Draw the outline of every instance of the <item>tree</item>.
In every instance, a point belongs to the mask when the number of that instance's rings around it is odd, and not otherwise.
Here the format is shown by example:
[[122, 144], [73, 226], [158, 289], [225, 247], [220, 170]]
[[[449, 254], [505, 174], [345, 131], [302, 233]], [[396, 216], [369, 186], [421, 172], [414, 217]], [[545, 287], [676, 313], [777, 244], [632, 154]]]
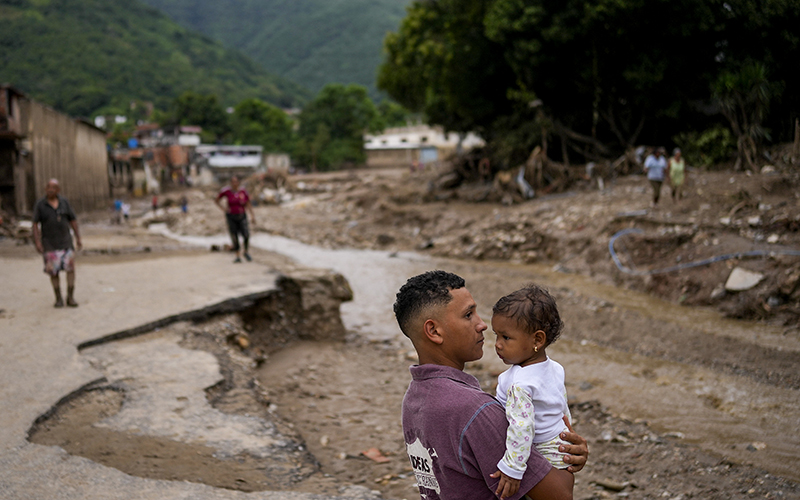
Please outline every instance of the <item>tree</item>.
[[266, 152], [290, 152], [294, 146], [293, 121], [283, 110], [255, 98], [251, 98], [241, 102], [235, 107], [232, 117], [232, 136], [235, 142], [247, 144], [257, 144], [263, 146]]
[[545, 111], [553, 118], [558, 134], [579, 152], [604, 154], [614, 142], [617, 150], [627, 148], [643, 139], [654, 142], [691, 113], [691, 104], [708, 97], [708, 84], [715, 73], [715, 32], [719, 1], [698, 2], [691, 0], [652, 0], [645, 2], [634, 0], [495, 0], [486, 18], [486, 35], [504, 47], [504, 54], [515, 75], [515, 90], [531, 92], [542, 100]]
[[213, 94], [203, 94], [187, 91], [174, 100], [167, 118], [165, 125], [198, 125], [202, 127], [205, 134], [217, 141], [221, 140], [231, 130], [227, 114], [220, 103], [217, 96]]
[[299, 116], [300, 125], [298, 134], [300, 138], [297, 151], [298, 159], [316, 168], [327, 169], [340, 166], [346, 163], [363, 163], [365, 159], [363, 148], [363, 134], [368, 131], [376, 131], [380, 129], [379, 117], [376, 107], [368, 97], [366, 88], [358, 85], [327, 84], [319, 93], [302, 111]]
[[397, 33], [389, 33], [384, 42], [385, 60], [379, 69], [378, 86], [411, 111], [424, 113], [429, 122], [442, 125], [448, 130], [463, 132], [475, 130], [485, 132], [495, 119], [510, 111], [510, 103], [506, 98], [506, 91], [514, 76], [501, 56], [503, 48], [487, 38], [483, 31], [483, 21], [489, 2], [482, 0], [438, 0], [413, 3], [408, 9], [408, 13]]
[[761, 64], [748, 62], [738, 72], [723, 72], [714, 84], [714, 98], [719, 105], [722, 113], [728, 120], [737, 140], [738, 157], [736, 163], [736, 170], [740, 169], [742, 165], [755, 170], [754, 162], [760, 141], [770, 136], [763, 126], [772, 93], [770, 84], [767, 79], [765, 67]]
[[[429, 121], [452, 130], [478, 130], [505, 161], [523, 156], [535, 133], [543, 143], [551, 133], [561, 141], [564, 160], [569, 149], [586, 158], [608, 157], [639, 143], [659, 144], [682, 131], [707, 128], [719, 122], [710, 89], [721, 73], [736, 70], [747, 60], [761, 61], [776, 83], [772, 88], [771, 107], [780, 99], [789, 109], [779, 109], [783, 137], [800, 110], [800, 78], [793, 69], [800, 54], [800, 38], [795, 35], [800, 19], [800, 3], [788, 0], [547, 0], [419, 0], [412, 4], [399, 30], [385, 38], [385, 60], [379, 71], [379, 87], [411, 110], [424, 112]], [[523, 137], [518, 133], [521, 128], [530, 131]]]
[[377, 108], [379, 115], [379, 119], [380, 129], [384, 129], [388, 127], [397, 127], [406, 125], [411, 118], [411, 113], [398, 103], [384, 99], [378, 104]]
[[800, 54], [800, 39], [797, 28], [800, 24], [800, 2], [789, 0], [729, 0], [724, 3], [721, 14], [718, 57], [721, 61], [721, 72], [735, 74], [749, 64], [756, 62], [764, 67], [770, 82], [770, 92], [769, 107], [764, 120], [764, 126], [775, 140], [793, 140], [795, 119], [800, 117], [800, 73], [796, 69]]

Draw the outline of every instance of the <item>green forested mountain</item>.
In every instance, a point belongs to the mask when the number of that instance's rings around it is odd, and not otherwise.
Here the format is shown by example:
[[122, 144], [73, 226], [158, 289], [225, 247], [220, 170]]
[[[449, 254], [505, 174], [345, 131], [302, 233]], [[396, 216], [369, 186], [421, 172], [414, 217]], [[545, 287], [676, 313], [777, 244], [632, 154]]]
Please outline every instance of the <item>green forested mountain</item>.
[[217, 0], [142, 0], [150, 5], [162, 10], [182, 25], [195, 29], [232, 48], [239, 49], [269, 70], [317, 92], [328, 82], [355, 83], [366, 86], [374, 98], [376, 70], [381, 60], [383, 39], [388, 31], [396, 31], [405, 13], [409, 0], [229, 0], [224, 2]]
[[218, 95], [223, 105], [234, 105], [245, 98], [256, 97], [281, 106], [296, 106], [310, 97], [310, 93], [296, 84], [271, 74], [238, 51], [228, 49], [207, 37], [181, 27], [159, 11], [136, 0], [0, 0], [0, 82], [11, 84], [32, 97], [69, 114], [87, 116], [99, 111], [123, 111], [132, 99], [149, 101], [164, 110], [174, 98], [187, 90]]

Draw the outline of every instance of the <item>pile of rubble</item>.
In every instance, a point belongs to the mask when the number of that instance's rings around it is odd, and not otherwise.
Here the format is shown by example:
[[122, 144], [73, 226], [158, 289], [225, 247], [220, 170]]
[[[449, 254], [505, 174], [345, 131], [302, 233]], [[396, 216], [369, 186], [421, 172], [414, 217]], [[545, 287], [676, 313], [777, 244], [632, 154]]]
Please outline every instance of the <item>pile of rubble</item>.
[[21, 220], [14, 217], [10, 214], [4, 211], [0, 210], [0, 238], [9, 238], [17, 241], [17, 244], [22, 245], [33, 242], [32, 233], [32, 222], [29, 220]]

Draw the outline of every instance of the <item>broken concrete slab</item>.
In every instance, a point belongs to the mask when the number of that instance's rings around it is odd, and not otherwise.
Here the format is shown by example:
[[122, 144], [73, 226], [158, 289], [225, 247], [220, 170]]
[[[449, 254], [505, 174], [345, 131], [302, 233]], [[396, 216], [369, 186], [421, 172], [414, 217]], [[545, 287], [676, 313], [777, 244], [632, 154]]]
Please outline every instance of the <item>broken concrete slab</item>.
[[[217, 306], [241, 297], [277, 289], [276, 282], [279, 275], [273, 268], [257, 264], [232, 266], [228, 255], [217, 254], [154, 256], [118, 261], [79, 259], [77, 298], [81, 306], [76, 309], [53, 309], [50, 283], [41, 272], [41, 259], [34, 255], [29, 258], [0, 258], [3, 280], [8, 286], [0, 287], [0, 302], [5, 310], [0, 326], [0, 421], [0, 496], [10, 500], [37, 498], [70, 499], [174, 499], [197, 498], [220, 499], [267, 499], [312, 498], [316, 496], [289, 492], [266, 492], [246, 494], [191, 483], [137, 478], [80, 457], [71, 456], [58, 447], [31, 444], [27, 439], [28, 430], [38, 417], [45, 414], [64, 397], [105, 376], [78, 352], [78, 346], [117, 332], [135, 330], [143, 324], [154, 325], [165, 318]], [[364, 488], [343, 493], [343, 498], [377, 498]]]

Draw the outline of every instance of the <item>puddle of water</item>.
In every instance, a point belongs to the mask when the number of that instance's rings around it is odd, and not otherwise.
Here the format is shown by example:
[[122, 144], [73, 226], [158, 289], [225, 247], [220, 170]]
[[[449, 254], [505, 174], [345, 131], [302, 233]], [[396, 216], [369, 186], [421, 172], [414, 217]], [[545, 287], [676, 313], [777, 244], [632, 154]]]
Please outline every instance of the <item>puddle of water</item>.
[[[569, 392], [581, 400], [598, 399], [614, 413], [633, 419], [646, 419], [657, 432], [680, 432], [686, 436], [686, 441], [741, 462], [752, 463], [773, 473], [799, 481], [800, 475], [792, 465], [800, 453], [800, 398], [798, 391], [760, 384], [743, 377], [722, 374], [700, 367], [639, 356], [593, 345], [563, 340], [553, 346], [553, 356], [568, 368]], [[635, 312], [658, 323], [667, 322], [704, 334], [730, 337], [751, 343], [800, 351], [800, 342], [786, 337], [775, 327], [725, 319], [715, 311], [682, 307], [632, 291], [599, 284], [584, 276], [560, 273], [546, 266], [491, 262], [468, 262], [429, 258], [418, 254], [360, 250], [332, 250], [315, 247], [277, 236], [256, 233], [251, 239], [251, 246], [293, 257], [301, 265], [331, 269], [344, 275], [350, 283], [355, 295], [354, 301], [341, 306], [345, 326], [373, 340], [404, 341], [393, 316], [392, 307], [396, 292], [408, 277], [430, 269], [444, 268], [462, 275], [479, 304], [479, 313], [488, 320], [492, 303], [503, 294], [526, 282], [533, 281], [546, 283], [548, 287], [573, 290], [585, 298], [606, 301], [621, 309]], [[157, 230], [182, 242], [204, 246], [227, 243], [227, 236], [195, 237], [174, 235], [164, 228]], [[490, 341], [482, 363], [495, 363]], [[767, 448], [748, 452], [747, 446], [762, 441]], [[502, 366], [492, 367], [494, 371], [503, 370]], [[580, 391], [581, 384], [591, 388]]]

